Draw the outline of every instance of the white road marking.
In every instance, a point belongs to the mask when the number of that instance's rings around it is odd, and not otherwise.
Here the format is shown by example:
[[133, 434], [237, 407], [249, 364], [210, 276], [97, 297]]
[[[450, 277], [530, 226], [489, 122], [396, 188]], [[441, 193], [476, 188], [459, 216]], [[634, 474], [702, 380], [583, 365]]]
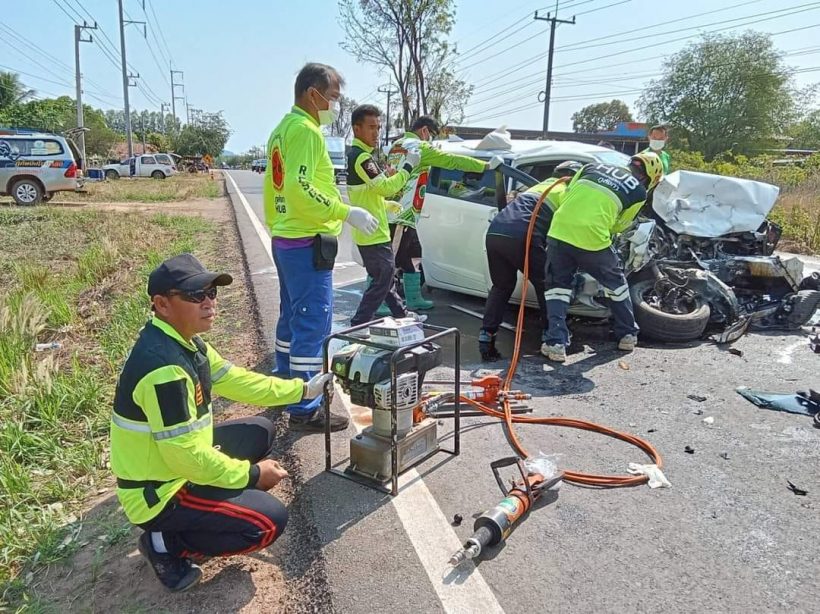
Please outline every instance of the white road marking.
[[[469, 561], [463, 564], [457, 573], [450, 573], [445, 580], [443, 576], [448, 558], [461, 547], [462, 543], [416, 469], [410, 469], [399, 477], [399, 494], [391, 498], [391, 502], [443, 607], [445, 612], [456, 614], [505, 614], [503, 609], [478, 569]], [[370, 411], [353, 405], [337, 385], [336, 392], [350, 416]], [[364, 429], [353, 420], [357, 433]]]

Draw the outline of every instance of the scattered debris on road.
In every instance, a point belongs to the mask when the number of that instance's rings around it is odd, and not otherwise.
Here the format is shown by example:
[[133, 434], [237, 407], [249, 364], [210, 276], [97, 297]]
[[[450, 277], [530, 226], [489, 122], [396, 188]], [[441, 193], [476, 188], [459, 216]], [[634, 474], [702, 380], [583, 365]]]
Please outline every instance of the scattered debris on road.
[[795, 495], [802, 496], [806, 496], [809, 492], [796, 486], [790, 481], [787, 480], [788, 487], [790, 491], [792, 491]]
[[707, 399], [707, 397], [699, 395], [691, 394], [686, 396], [688, 397], [687, 398], [694, 401], [699, 402], [705, 402]]
[[820, 412], [820, 393], [810, 389], [808, 392], [800, 391], [796, 393], [783, 393], [758, 391], [742, 386], [737, 388], [736, 392], [758, 407], [795, 414], [809, 416], [817, 416]]
[[624, 361], [619, 361], [618, 365], [622, 370], [626, 370], [626, 371], [630, 370], [630, 368], [629, 364]]
[[714, 424], [715, 418], [710, 416], [703, 419], [703, 422], [708, 425], [710, 425]]
[[741, 357], [743, 356], [743, 352], [737, 348], [731, 347], [728, 350], [729, 353], [736, 356]]
[[463, 521], [463, 516], [460, 514], [455, 514], [454, 516], [451, 524], [456, 527], [461, 525]]
[[692, 447], [687, 445], [684, 449], [684, 452], [688, 454], [693, 454], [695, 453], [695, 449]]
[[729, 460], [729, 453], [727, 452], [721, 452], [719, 455], [722, 459], [727, 460]]

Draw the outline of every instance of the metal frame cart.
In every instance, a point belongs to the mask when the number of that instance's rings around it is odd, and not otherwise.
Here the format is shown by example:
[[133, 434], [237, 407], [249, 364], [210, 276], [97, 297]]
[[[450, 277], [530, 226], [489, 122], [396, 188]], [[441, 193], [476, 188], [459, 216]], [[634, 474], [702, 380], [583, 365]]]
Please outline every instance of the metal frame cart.
[[[355, 332], [383, 322], [386, 318], [378, 320], [339, 331], [328, 336], [323, 343], [323, 362], [324, 372], [330, 372], [329, 346], [331, 342], [336, 339], [390, 352], [390, 379], [391, 383], [390, 402], [390, 417], [391, 429], [390, 444], [391, 474], [387, 480], [382, 481], [355, 473], [349, 467], [343, 471], [334, 467], [332, 462], [330, 418], [330, 399], [328, 393], [323, 396], [323, 405], [325, 412], [325, 467], [326, 471], [393, 496], [398, 495], [398, 478], [400, 474], [398, 467], [398, 449], [399, 445], [397, 397], [398, 381], [397, 362], [411, 350], [449, 336], [454, 337], [454, 358], [455, 378], [453, 382], [455, 393], [453, 408], [454, 425], [453, 446], [451, 450], [440, 447], [438, 437], [433, 449], [402, 469], [401, 473], [441, 452], [456, 456], [460, 454], [460, 413], [461, 409], [460, 396], [461, 392], [460, 371], [460, 331], [456, 328], [447, 328], [419, 323], [425, 333], [433, 332], [422, 340], [400, 347], [379, 343], [353, 336]], [[390, 489], [385, 486], [386, 482], [390, 482]]]

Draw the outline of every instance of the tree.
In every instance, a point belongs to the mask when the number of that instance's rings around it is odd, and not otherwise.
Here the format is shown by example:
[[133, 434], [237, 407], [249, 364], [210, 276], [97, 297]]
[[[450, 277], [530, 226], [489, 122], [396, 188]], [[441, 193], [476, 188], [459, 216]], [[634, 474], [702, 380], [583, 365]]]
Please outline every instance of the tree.
[[[339, 20], [346, 36], [341, 46], [360, 61], [375, 65], [388, 74], [398, 89], [401, 108], [401, 121], [395, 122], [406, 127], [418, 115], [446, 112], [455, 116], [461, 115], [472, 87], [456, 77], [453, 68], [457, 55], [456, 49], [446, 41], [455, 19], [454, 0], [339, 0]], [[448, 85], [455, 94], [445, 90]]]
[[[63, 96], [56, 99], [43, 99], [15, 105], [0, 110], [0, 124], [34, 129], [57, 133], [63, 133], [77, 126], [76, 101], [67, 96]], [[106, 156], [112, 146], [118, 139], [118, 135], [108, 126], [103, 112], [84, 104], [84, 126], [88, 129], [85, 133], [86, 149], [88, 155]]]
[[634, 121], [628, 106], [622, 100], [614, 99], [609, 102], [603, 102], [586, 106], [572, 115], [573, 127], [574, 132], [602, 132], [612, 130], [618, 122], [630, 122]]
[[352, 111], [359, 105], [356, 101], [342, 94], [339, 99], [340, 105], [340, 110], [339, 115], [335, 121], [330, 125], [328, 130], [330, 135], [341, 137], [347, 139], [350, 134], [352, 126]]
[[214, 158], [220, 155], [231, 133], [230, 129], [221, 112], [215, 113], [203, 113], [198, 114], [197, 123], [187, 124], [172, 138], [172, 145], [175, 153], [184, 156], [200, 156], [209, 155]]
[[0, 110], [23, 103], [34, 96], [35, 90], [26, 88], [21, 82], [17, 73], [0, 71]]
[[747, 153], [773, 145], [776, 137], [781, 136], [793, 117], [795, 108], [789, 68], [783, 64], [782, 54], [775, 49], [768, 34], [747, 32], [736, 35], [705, 35], [701, 41], [691, 44], [665, 62], [663, 69], [664, 77], [651, 82], [640, 98], [639, 105], [644, 116], [654, 122], [671, 123], [673, 141], [684, 142], [692, 149], [701, 151], [708, 160], [724, 151]]

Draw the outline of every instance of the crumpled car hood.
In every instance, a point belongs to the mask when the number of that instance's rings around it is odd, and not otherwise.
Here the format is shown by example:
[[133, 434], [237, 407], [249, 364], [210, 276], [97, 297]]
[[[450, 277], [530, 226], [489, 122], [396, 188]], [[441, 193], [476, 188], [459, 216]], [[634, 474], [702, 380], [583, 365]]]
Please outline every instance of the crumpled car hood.
[[655, 189], [653, 200], [653, 209], [666, 223], [668, 227], [676, 233], [699, 237], [716, 238], [732, 233], [757, 231], [774, 205], [779, 193], [779, 187], [762, 182], [689, 171], [676, 171], [664, 177]]

